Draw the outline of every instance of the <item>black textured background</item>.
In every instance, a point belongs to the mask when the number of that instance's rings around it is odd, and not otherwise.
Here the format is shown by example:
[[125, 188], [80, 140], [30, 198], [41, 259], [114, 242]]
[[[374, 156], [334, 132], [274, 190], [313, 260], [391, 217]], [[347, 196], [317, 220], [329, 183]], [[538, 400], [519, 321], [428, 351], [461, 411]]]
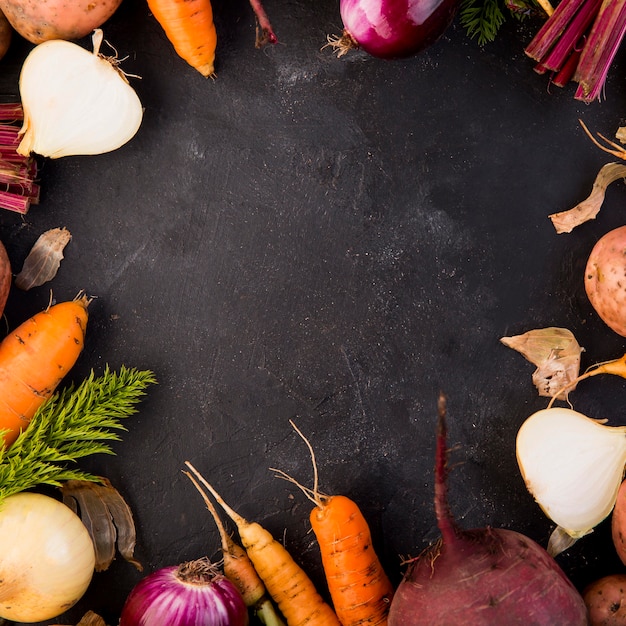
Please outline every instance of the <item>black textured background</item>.
[[[599, 218], [567, 235], [557, 235], [546, 215], [572, 206], [587, 196], [599, 167], [612, 159], [592, 145], [577, 122], [610, 136], [625, 121], [624, 55], [615, 59], [603, 102], [585, 105], [573, 99], [573, 89], [549, 88], [522, 50], [540, 24], [509, 20], [494, 44], [478, 47], [456, 21], [439, 42], [413, 59], [388, 62], [355, 51], [338, 60], [324, 45], [327, 34], [341, 31], [338, 1], [264, 1], [281, 43], [259, 50], [254, 47], [254, 17], [247, 0], [213, 0], [218, 39], [216, 80], [205, 80], [176, 56], [142, 0], [125, 0], [103, 31], [118, 51], [146, 110], [140, 133], [125, 147], [106, 155], [46, 161], [42, 170], [43, 201], [25, 216], [0, 213], [0, 237], [17, 272], [36, 238], [49, 227], [66, 226], [73, 236], [55, 281], [27, 293], [12, 291], [5, 313], [10, 328], [47, 306], [51, 289], [56, 300], [70, 299], [82, 288], [93, 296], [85, 350], [69, 378], [77, 380], [106, 365], [151, 368], [159, 379], [111, 457], [87, 459], [82, 466], [107, 476], [132, 505], [138, 529], [137, 555], [148, 572], [204, 555], [218, 556], [218, 534], [199, 496], [181, 470], [190, 459], [238, 512], [261, 523], [283, 541], [325, 594], [316, 544], [308, 526], [309, 504], [294, 487], [273, 477], [268, 467], [280, 467], [308, 485], [312, 478], [309, 452], [288, 423], [293, 418], [316, 449], [322, 490], [350, 495], [362, 507], [374, 534], [376, 547], [395, 583], [401, 578], [401, 557], [416, 554], [438, 536], [432, 505], [432, 473], [437, 394], [442, 389], [448, 395], [450, 444], [456, 445], [451, 485], [454, 513], [465, 527], [489, 525], [517, 529], [544, 545], [553, 527], [526, 492], [515, 461], [515, 433], [525, 418], [546, 404], [531, 386], [532, 365], [499, 342], [500, 337], [552, 325], [570, 328], [584, 347], [583, 366], [623, 355], [626, 343], [602, 324], [584, 295], [582, 272], [593, 243], [605, 232], [625, 222], [626, 191], [621, 181], [611, 186]], [[76, 623], [88, 608], [115, 624], [125, 598], [141, 575], [121, 560], [95, 576], [89, 592], [69, 614], [47, 623]], [[597, 577], [624, 569], [614, 556], [606, 522], [558, 560], [579, 588]], [[624, 425], [624, 380], [598, 378], [581, 386], [572, 398], [577, 410]], [[18, 70], [30, 46], [18, 40], [0, 66], [0, 93], [17, 95]]]

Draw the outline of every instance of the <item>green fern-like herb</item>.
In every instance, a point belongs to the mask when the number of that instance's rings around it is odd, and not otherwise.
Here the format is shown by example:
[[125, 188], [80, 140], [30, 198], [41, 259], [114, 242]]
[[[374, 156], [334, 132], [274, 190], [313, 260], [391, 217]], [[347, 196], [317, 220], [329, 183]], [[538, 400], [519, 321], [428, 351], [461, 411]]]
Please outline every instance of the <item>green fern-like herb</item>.
[[60, 486], [62, 482], [73, 479], [95, 481], [100, 479], [76, 467], [76, 460], [97, 453], [114, 454], [110, 443], [121, 440], [120, 431], [126, 430], [123, 420], [137, 412], [137, 404], [145, 394], [147, 386], [157, 382], [151, 371], [122, 367], [119, 372], [113, 372], [107, 367], [99, 378], [93, 373], [78, 386], [71, 385], [53, 396], [37, 411], [29, 426], [8, 449], [0, 448], [0, 501], [10, 495], [41, 485]]
[[499, 30], [506, 18], [502, 7], [501, 0], [462, 0], [459, 11], [460, 23], [465, 29], [470, 38], [476, 38], [479, 46], [494, 41]]

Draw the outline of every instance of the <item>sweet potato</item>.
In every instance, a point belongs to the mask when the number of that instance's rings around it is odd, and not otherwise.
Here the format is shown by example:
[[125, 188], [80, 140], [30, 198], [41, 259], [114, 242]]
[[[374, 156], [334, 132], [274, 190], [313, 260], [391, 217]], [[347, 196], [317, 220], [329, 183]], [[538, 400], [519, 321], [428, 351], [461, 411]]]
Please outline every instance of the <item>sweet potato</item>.
[[618, 491], [617, 497], [612, 514], [611, 521], [612, 538], [617, 554], [622, 562], [626, 565], [626, 481], [623, 481]]
[[5, 15], [0, 10], [0, 60], [4, 57], [8, 51], [12, 40], [13, 29]]
[[590, 626], [626, 626], [626, 574], [611, 574], [591, 583], [583, 592], [583, 598], [588, 609]]
[[61, 39], [68, 40], [79, 39], [86, 36], [109, 19], [121, 4], [121, 0], [48, 0], [44, 3], [40, 0], [0, 0], [0, 9], [5, 15], [12, 26], [21, 36], [33, 43], [38, 44], [51, 39]]
[[587, 263], [584, 278], [585, 289], [590, 302], [599, 316], [613, 331], [622, 336], [626, 336], [626, 226], [622, 226], [609, 232], [599, 239], [592, 250]]

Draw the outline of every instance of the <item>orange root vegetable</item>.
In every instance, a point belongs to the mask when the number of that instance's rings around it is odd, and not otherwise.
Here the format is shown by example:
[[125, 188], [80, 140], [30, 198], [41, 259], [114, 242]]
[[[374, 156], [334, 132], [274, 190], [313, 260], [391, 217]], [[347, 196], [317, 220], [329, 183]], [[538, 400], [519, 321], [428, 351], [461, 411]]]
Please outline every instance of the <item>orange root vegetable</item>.
[[275, 470], [278, 476], [296, 484], [315, 506], [310, 515], [310, 522], [319, 545], [323, 567], [335, 611], [342, 626], [357, 626], [361, 625], [382, 626], [387, 624], [387, 618], [394, 590], [373, 548], [369, 526], [357, 504], [344, 495], [328, 496], [320, 494], [318, 487], [318, 475], [314, 452], [310, 443], [291, 421], [293, 427], [309, 448], [314, 470], [314, 489], [308, 489], [280, 470]]
[[341, 626], [331, 607], [326, 604], [305, 572], [295, 561], [283, 545], [274, 539], [270, 532], [257, 523], [248, 521], [237, 513], [228, 505], [208, 482], [202, 482], [238, 528], [241, 541], [261, 580], [287, 622], [287, 626]]
[[82, 292], [73, 300], [54, 305], [30, 318], [10, 333], [0, 344], [0, 431], [4, 431], [4, 443], [6, 447], [13, 443], [21, 431], [26, 428], [39, 407], [50, 398], [63, 378], [75, 363], [83, 348], [88, 316], [87, 309], [90, 301]]
[[217, 43], [217, 35], [213, 19], [212, 6], [210, 0], [147, 0], [149, 8], [160, 25], [179, 56], [205, 77], [210, 77], [214, 75], [215, 52]]
[[568, 391], [576, 387], [579, 382], [586, 379], [597, 375], [604, 374], [616, 375], [626, 379], [626, 353], [622, 357], [593, 365], [589, 369], [555, 393], [548, 404], [547, 408], [551, 408], [557, 398]]
[[223, 570], [226, 577], [235, 585], [242, 596], [247, 607], [251, 608], [255, 614], [265, 626], [285, 626], [276, 612], [263, 583], [256, 571], [245, 550], [228, 535], [220, 518], [213, 504], [198, 482], [207, 483], [191, 463], [186, 463], [192, 473], [184, 472], [191, 481], [202, 497], [208, 510], [216, 523], [221, 540], [223, 560]]

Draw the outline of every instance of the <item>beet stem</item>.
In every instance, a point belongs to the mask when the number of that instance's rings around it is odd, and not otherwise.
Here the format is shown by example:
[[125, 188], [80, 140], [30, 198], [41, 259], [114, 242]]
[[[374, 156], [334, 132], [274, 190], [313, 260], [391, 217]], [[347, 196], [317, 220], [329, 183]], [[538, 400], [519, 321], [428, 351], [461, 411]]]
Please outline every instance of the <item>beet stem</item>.
[[255, 45], [258, 49], [269, 43], [274, 44], [278, 42], [277, 36], [275, 34], [273, 28], [262, 4], [262, 0], [250, 0], [250, 4], [255, 14], [258, 25]]
[[563, 33], [580, 8], [588, 0], [562, 0], [557, 6], [553, 13], [545, 22], [525, 49], [526, 55], [538, 62], [542, 60]]
[[446, 418], [447, 408], [445, 395], [440, 393], [438, 401], [438, 420], [436, 440], [435, 465], [434, 475], [435, 479], [434, 491], [435, 495], [435, 511], [438, 527], [441, 533], [444, 545], [450, 547], [459, 541], [460, 529], [451, 512], [448, 500], [448, 489], [447, 484], [449, 451], [447, 445], [447, 427]]

